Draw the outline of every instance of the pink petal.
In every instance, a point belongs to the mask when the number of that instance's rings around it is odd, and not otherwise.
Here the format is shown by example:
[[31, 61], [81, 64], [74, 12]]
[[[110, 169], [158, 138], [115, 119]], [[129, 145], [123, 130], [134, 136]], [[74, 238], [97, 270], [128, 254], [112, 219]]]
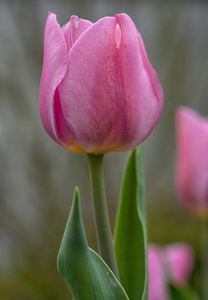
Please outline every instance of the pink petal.
[[[157, 122], [162, 109], [163, 97], [159, 83], [154, 72], [149, 70], [150, 66], [143, 52], [144, 50], [138, 41], [138, 33], [133, 23], [129, 17], [123, 14], [114, 18], [108, 17], [101, 19], [82, 33], [68, 53], [68, 67], [66, 75], [59, 87], [60, 97], [64, 115], [73, 135], [80, 146], [87, 152], [102, 153], [110, 151], [120, 151], [132, 149], [145, 139]], [[118, 42], [119, 36], [117, 23], [121, 31], [119, 43]]]
[[125, 93], [125, 97], [130, 103], [132, 108], [128, 120], [131, 120], [132, 149], [135, 147], [148, 136], [155, 126], [161, 114], [164, 101], [164, 95], [156, 73], [152, 67], [148, 59], [142, 38], [131, 19], [125, 14], [117, 15], [118, 22], [121, 29], [122, 36], [121, 45], [119, 53], [120, 59], [120, 71], [123, 77], [122, 79]]
[[68, 148], [73, 151], [82, 151], [75, 141], [70, 131], [64, 118], [62, 109], [60, 101], [59, 93], [57, 88], [59, 84], [63, 78], [66, 72], [67, 66], [67, 49], [63, 34], [58, 23], [57, 23], [55, 14], [49, 13], [46, 23], [45, 29], [44, 46], [44, 57], [43, 66], [40, 89], [40, 112], [41, 120], [46, 131], [56, 142]]
[[63, 112], [60, 99], [58, 88], [57, 88], [55, 92], [54, 99], [54, 109], [56, 124], [56, 129], [60, 144], [69, 150], [73, 152], [85, 152], [77, 143], [74, 139], [68, 127], [65, 119], [63, 115]]
[[[92, 152], [94, 147], [97, 147], [97, 144], [105, 142], [106, 136], [108, 136], [110, 131], [113, 126], [114, 118], [114, 112], [113, 101], [107, 101], [112, 97], [109, 90], [109, 86], [106, 82], [106, 77], [109, 76], [109, 84], [114, 77], [110, 73], [112, 69], [108, 70], [109, 64], [113, 63], [112, 53], [111, 52], [112, 44], [115, 45], [115, 34], [116, 18], [105, 18], [100, 20], [88, 29], [77, 41], [69, 53], [68, 67], [68, 71], [60, 87], [60, 92], [63, 110], [67, 122], [79, 144], [88, 152]], [[116, 84], [111, 83], [115, 89], [115, 95], [117, 91]], [[104, 73], [103, 66], [107, 70]], [[116, 46], [113, 51], [116, 52]]]
[[65, 39], [65, 41], [67, 48], [67, 54], [68, 52], [71, 48], [71, 42], [69, 37], [69, 33], [70, 23], [69, 21], [68, 23], [64, 25], [61, 29]]
[[179, 194], [182, 200], [190, 211], [201, 216], [208, 216], [208, 120], [202, 117], [197, 113], [190, 109], [185, 107], [180, 107], [177, 112], [176, 117], [176, 124], [178, 144], [178, 149], [176, 169], [176, 183]]
[[149, 283], [148, 300], [168, 300], [169, 298], [166, 282], [165, 277], [165, 273], [163, 268], [162, 255], [160, 248], [152, 244], [150, 244], [148, 248], [148, 258], [149, 278]]
[[59, 24], [57, 23], [55, 14], [49, 13], [46, 23], [45, 29], [44, 44], [44, 54], [42, 74], [41, 80], [40, 91], [40, 114], [43, 125], [48, 134], [58, 143], [60, 142], [57, 132], [54, 109], [54, 95], [57, 87], [63, 78], [66, 72], [67, 64], [67, 57], [66, 46], [64, 38], [61, 32]]
[[90, 27], [93, 23], [87, 20], [82, 19], [77, 17], [78, 16], [71, 16], [70, 20], [67, 24], [62, 27], [62, 31], [64, 34], [65, 39], [67, 46], [67, 51], [69, 51], [73, 45], [83, 32]]
[[188, 281], [193, 265], [193, 253], [192, 249], [188, 245], [181, 243], [177, 243], [169, 246], [164, 250], [164, 254], [165, 264], [172, 281], [176, 284], [179, 285], [185, 285]]
[[71, 16], [70, 21], [70, 28], [69, 33], [70, 35], [71, 45], [73, 45], [83, 32], [87, 30], [89, 27], [93, 25], [93, 23], [87, 20], [82, 20], [84, 19], [79, 18], [76, 16]]

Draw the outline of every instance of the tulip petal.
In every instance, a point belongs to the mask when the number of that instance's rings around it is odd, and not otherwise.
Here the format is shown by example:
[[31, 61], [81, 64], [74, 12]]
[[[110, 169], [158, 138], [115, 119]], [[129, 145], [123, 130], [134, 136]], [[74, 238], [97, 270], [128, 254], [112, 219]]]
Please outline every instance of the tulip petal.
[[176, 175], [176, 182], [179, 194], [186, 207], [195, 214], [202, 216], [208, 216], [208, 154], [208, 121], [190, 108], [184, 107], [180, 107], [177, 111], [176, 116], [176, 120], [178, 144], [178, 149]]
[[[115, 37], [116, 18], [103, 18], [93, 25], [78, 39], [69, 53], [68, 60], [68, 69], [65, 77], [59, 88], [63, 110], [68, 125], [79, 144], [88, 152], [93, 152], [93, 147], [97, 147], [99, 143], [103, 144], [110, 131], [113, 126], [114, 116], [114, 112], [113, 101], [108, 101], [112, 98], [106, 76], [109, 76], [109, 84], [113, 79], [113, 75], [111, 75], [111, 69], [108, 69], [110, 64], [116, 65], [115, 60], [116, 55], [111, 53], [112, 44], [114, 44], [114, 52], [116, 52]], [[113, 85], [113, 81], [111, 86], [115, 87], [115, 96], [117, 92], [116, 81]], [[106, 68], [106, 72], [103, 72], [103, 67]]]
[[61, 30], [64, 36], [66, 45], [67, 47], [67, 54], [68, 52], [71, 48], [71, 43], [69, 37], [68, 39], [69, 35], [69, 32], [70, 22], [67, 23], [63, 26], [62, 26]]
[[58, 85], [63, 78], [65, 74], [67, 66], [67, 58], [66, 45], [58, 23], [57, 23], [55, 14], [49, 13], [46, 23], [45, 29], [44, 44], [44, 55], [42, 75], [41, 79], [40, 92], [40, 113], [41, 119], [45, 129], [50, 136], [58, 143], [60, 143], [57, 133], [56, 128], [54, 109], [54, 97], [55, 91]]
[[63, 146], [69, 150], [73, 152], [85, 152], [77, 143], [74, 139], [67, 125], [66, 121], [64, 117], [60, 99], [58, 88], [57, 88], [54, 95], [54, 111], [56, 123], [56, 131], [59, 139], [59, 143]]
[[120, 71], [122, 75], [123, 88], [125, 92], [125, 97], [132, 107], [127, 109], [129, 109], [128, 122], [130, 122], [131, 130], [130, 135], [132, 142], [132, 146], [136, 146], [137, 141], [143, 141], [148, 136], [155, 126], [161, 114], [164, 100], [163, 90], [158, 80], [157, 76], [148, 59], [142, 38], [129, 16], [125, 14], [120, 14], [116, 16], [121, 30], [121, 43], [119, 51], [119, 55]]
[[160, 248], [153, 244], [150, 244], [148, 248], [148, 256], [149, 276], [149, 285], [148, 300], [168, 300], [169, 298], [164, 271], [163, 269], [162, 254]]
[[70, 34], [69, 38], [71, 42], [71, 46], [73, 46], [73, 45], [83, 32], [90, 27], [93, 23], [87, 20], [82, 19], [77, 17], [78, 16], [71, 16], [70, 21], [70, 27], [69, 34]]
[[62, 31], [64, 35], [66, 44], [67, 44], [67, 51], [69, 51], [73, 45], [83, 32], [93, 24], [93, 23], [87, 20], [81, 19], [74, 15], [75, 16], [71, 16], [70, 20], [67, 24], [62, 27]]
[[177, 285], [183, 285], [187, 284], [193, 265], [193, 252], [191, 248], [187, 245], [182, 243], [176, 243], [166, 247], [164, 251], [164, 257], [166, 268], [167, 269], [173, 283]]
[[70, 131], [64, 118], [61, 106], [60, 101], [59, 93], [57, 88], [59, 84], [63, 78], [66, 72], [67, 66], [67, 50], [66, 45], [63, 34], [58, 23], [57, 23], [55, 14], [49, 13], [46, 23], [45, 29], [44, 46], [44, 57], [43, 66], [40, 89], [40, 112], [41, 120], [46, 131], [56, 142], [67, 147], [72, 150], [76, 151], [76, 148], [80, 148], [76, 143]]
[[[86, 152], [103, 153], [110, 151], [122, 151], [132, 149], [145, 139], [152, 130], [158, 120], [162, 109], [163, 99], [163, 93], [154, 71], [148, 71], [151, 67], [146, 63], [147, 59], [143, 53], [143, 49], [138, 40], [138, 33], [131, 19], [127, 15], [123, 14], [116, 17], [106, 17], [100, 20], [91, 26], [81, 35], [68, 53], [68, 67], [66, 75], [60, 85], [59, 90], [63, 112], [70, 130], [78, 143]], [[118, 32], [118, 25], [121, 32], [119, 36]]]

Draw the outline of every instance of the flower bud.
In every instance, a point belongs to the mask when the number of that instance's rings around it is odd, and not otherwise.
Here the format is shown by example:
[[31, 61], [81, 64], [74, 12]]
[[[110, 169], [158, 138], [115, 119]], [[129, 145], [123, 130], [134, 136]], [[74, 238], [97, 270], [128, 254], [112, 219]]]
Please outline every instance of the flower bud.
[[162, 89], [155, 72], [148, 60], [143, 41], [130, 17], [125, 14], [119, 14], [115, 17], [104, 17], [95, 23], [72, 16], [69, 22], [61, 28], [57, 22], [55, 14], [49, 13], [45, 26], [44, 49], [44, 56], [40, 90], [40, 114], [43, 125], [47, 133], [59, 144], [74, 152], [95, 153], [104, 153], [114, 151], [124, 151], [133, 149], [143, 141], [151, 132], [157, 123], [162, 111], [164, 98]]
[[177, 110], [176, 117], [176, 125], [178, 148], [176, 167], [176, 186], [181, 200], [190, 212], [201, 217], [208, 217], [208, 120], [202, 117], [195, 111], [187, 107], [181, 107]]
[[188, 244], [184, 243], [175, 243], [163, 248], [157, 245], [153, 244], [149, 244], [148, 251], [148, 258], [149, 280], [149, 295], [148, 300], [168, 300], [171, 298], [169, 292], [168, 285], [168, 281], [178, 286], [185, 286], [187, 283], [192, 270], [193, 265], [194, 257], [192, 249]]

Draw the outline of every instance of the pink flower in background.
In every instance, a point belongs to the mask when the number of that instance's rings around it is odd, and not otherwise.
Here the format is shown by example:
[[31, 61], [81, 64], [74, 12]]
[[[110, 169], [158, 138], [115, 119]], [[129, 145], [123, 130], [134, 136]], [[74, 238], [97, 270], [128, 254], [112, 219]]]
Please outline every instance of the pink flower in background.
[[202, 117], [195, 111], [187, 107], [179, 107], [176, 113], [176, 124], [178, 148], [176, 168], [176, 183], [179, 195], [182, 201], [185, 205], [192, 213], [201, 217], [208, 217], [208, 119]]
[[148, 300], [168, 300], [169, 298], [168, 289], [166, 284], [166, 280], [164, 268], [162, 261], [162, 249], [157, 246], [152, 244], [153, 245], [150, 244], [148, 248], [148, 259], [149, 279], [149, 283]]
[[113, 151], [123, 151], [133, 149], [143, 141], [151, 132], [155, 126], [161, 114], [164, 99], [163, 92], [155, 72], [149, 62], [142, 39], [131, 19], [125, 14], [119, 14], [115, 17], [106, 17], [99, 20], [95, 23], [72, 16], [69, 22], [61, 28], [57, 22], [55, 14], [49, 13], [45, 27], [43, 68], [40, 89], [40, 114], [43, 125], [47, 133], [59, 144], [74, 152], [95, 153], [103, 153]]
[[176, 285], [185, 285], [188, 281], [193, 265], [193, 252], [191, 248], [187, 244], [181, 243], [175, 243], [163, 248], [153, 244], [150, 244], [148, 248], [148, 257], [149, 279], [149, 293], [148, 300], [168, 300], [170, 299], [167, 282], [170, 281]]
[[191, 271], [193, 267], [193, 263], [194, 257], [192, 249], [187, 245], [183, 243], [176, 243], [166, 247], [164, 250], [164, 256], [163, 258], [166, 269], [167, 274], [170, 278], [173, 283], [177, 285], [184, 285], [188, 282]]

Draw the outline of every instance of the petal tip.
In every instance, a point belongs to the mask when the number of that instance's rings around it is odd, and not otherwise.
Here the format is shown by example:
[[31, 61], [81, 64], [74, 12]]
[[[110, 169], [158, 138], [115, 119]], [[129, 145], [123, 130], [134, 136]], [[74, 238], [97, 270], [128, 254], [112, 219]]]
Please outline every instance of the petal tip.
[[48, 12], [48, 17], [52, 15], [56, 16], [53, 12], [49, 11]]

